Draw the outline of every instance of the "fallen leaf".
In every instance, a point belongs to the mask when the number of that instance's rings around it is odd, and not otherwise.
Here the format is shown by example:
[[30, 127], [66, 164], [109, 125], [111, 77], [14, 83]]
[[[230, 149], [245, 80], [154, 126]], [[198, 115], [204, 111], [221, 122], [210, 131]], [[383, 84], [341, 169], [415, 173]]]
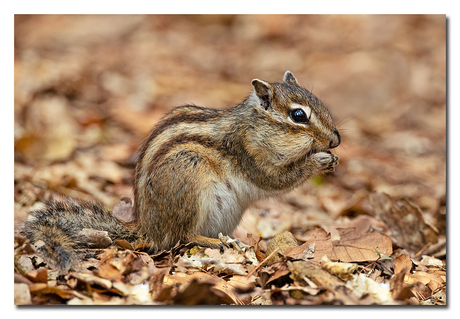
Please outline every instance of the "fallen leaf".
[[351, 262], [374, 261], [380, 258], [375, 249], [383, 256], [390, 256], [392, 253], [392, 244], [390, 238], [377, 232], [367, 233], [358, 233], [354, 227], [349, 228], [337, 228], [341, 240], [332, 242], [330, 233], [321, 228], [317, 228], [306, 242], [299, 246], [286, 248], [285, 254], [291, 257], [298, 258], [312, 256], [312, 245], [314, 242], [314, 256], [311, 261], [320, 262], [324, 255], [331, 260], [335, 261], [339, 260], [343, 262]]
[[116, 244], [120, 247], [124, 249], [133, 250], [135, 250], [131, 244], [125, 240], [116, 240]]
[[416, 264], [421, 265], [423, 265], [429, 267], [431, 267], [442, 268], [446, 266], [445, 262], [444, 262], [441, 260], [434, 257], [424, 255], [423, 257], [422, 255], [422, 260]]
[[24, 276], [18, 273], [14, 273], [14, 283], [23, 283], [29, 285], [33, 283], [33, 282], [28, 279]]
[[444, 286], [446, 282], [442, 277], [435, 273], [431, 273], [419, 271], [413, 274], [412, 273], [406, 281], [410, 284], [416, 282], [420, 282], [427, 286], [432, 290], [430, 291], [434, 291]]
[[437, 242], [437, 236], [435, 230], [429, 225], [425, 221], [419, 208], [405, 199], [395, 199], [384, 193], [374, 193], [370, 195], [371, 203], [375, 210], [376, 215], [391, 229], [392, 234], [391, 236], [395, 241], [398, 246], [408, 249], [413, 254], [417, 253], [428, 244]]
[[333, 244], [331, 240], [331, 235], [321, 228], [316, 228], [307, 241], [303, 244], [290, 249], [286, 253], [287, 255], [295, 257], [296, 256], [298, 257], [303, 255], [307, 255], [311, 257], [311, 249], [313, 248], [312, 244], [314, 244], [314, 256], [312, 261], [318, 262], [321, 260], [322, 256], [326, 255], [329, 259], [333, 260], [337, 260], [335, 253]]
[[28, 278], [31, 281], [35, 283], [47, 283], [48, 281], [48, 273], [47, 269], [43, 268], [41, 269], [32, 271], [26, 274], [24, 274], [24, 277]]
[[112, 239], [108, 236], [108, 232], [94, 229], [83, 228], [77, 235], [79, 237], [78, 240], [82, 242], [88, 243], [89, 248], [90, 247], [99, 248], [105, 248], [109, 247], [112, 243]]
[[393, 299], [389, 290], [383, 287], [377, 283], [373, 280], [368, 278], [363, 274], [355, 274], [352, 280], [347, 281], [346, 287], [352, 290], [355, 295], [360, 298], [367, 294], [376, 300], [378, 304], [387, 305], [396, 304]]
[[[39, 295], [37, 296], [44, 295], [56, 295], [61, 298], [64, 299], [70, 299], [74, 297], [75, 296], [73, 292], [74, 291], [64, 289], [57, 287], [50, 287], [46, 285], [45, 287], [31, 286], [29, 287], [32, 294], [33, 295]], [[33, 285], [37, 285], [39, 284], [35, 284]]]
[[[294, 247], [293, 248], [289, 247], [284, 251], [285, 255], [294, 259], [300, 259], [304, 260], [309, 259], [313, 259], [315, 255], [315, 250], [316, 244], [317, 243], [313, 242], [308, 245], [308, 246], [304, 244], [300, 246]], [[297, 248], [297, 247], [301, 247], [302, 248]], [[303, 249], [300, 251], [298, 250]]]
[[172, 299], [173, 304], [182, 305], [210, 305], [229, 304], [233, 304], [234, 302], [227, 294], [218, 289], [214, 288], [214, 284], [210, 283], [202, 282], [198, 282], [198, 280], [194, 279], [182, 290], [175, 295]]
[[81, 273], [70, 273], [69, 275], [69, 279], [74, 278], [90, 285], [97, 285], [103, 288], [104, 289], [108, 290], [112, 288], [112, 283], [111, 281], [91, 274]]
[[125, 223], [132, 222], [134, 219], [133, 211], [132, 202], [131, 198], [127, 197], [122, 197], [117, 205], [113, 208], [112, 213], [116, 218]]
[[321, 260], [321, 267], [326, 270], [333, 275], [335, 275], [343, 279], [349, 279], [351, 278], [353, 273], [358, 269], [358, 265], [354, 263], [338, 262], [333, 262], [325, 255], [324, 255]]
[[[299, 291], [305, 294], [312, 295], [317, 295], [320, 291], [320, 289], [316, 288], [300, 286], [290, 286], [286, 285], [280, 288], [274, 288], [272, 289], [272, 293], [276, 292], [285, 291]], [[302, 294], [302, 298], [304, 297]]]
[[236, 293], [245, 293], [250, 292], [254, 290], [256, 286], [256, 281], [257, 277], [256, 276], [246, 277], [248, 276], [233, 275], [227, 282], [227, 284], [233, 288]]
[[111, 281], [121, 281], [123, 278], [123, 272], [125, 271], [126, 267], [117, 254], [113, 249], [107, 249], [101, 259], [98, 272], [97, 270], [97, 275], [102, 278], [108, 279]]
[[409, 274], [412, 267], [412, 262], [409, 256], [405, 254], [401, 254], [401, 255], [395, 258], [394, 259], [394, 273], [397, 274], [401, 273], [408, 274]]
[[266, 287], [273, 283], [274, 282], [278, 281], [279, 282], [284, 281], [280, 279], [290, 274], [290, 271], [287, 266], [286, 263], [275, 263], [259, 271], [259, 280], [260, 284], [262, 287]]
[[155, 275], [150, 277], [149, 282], [149, 291], [152, 295], [152, 300], [162, 301], [163, 300], [168, 300], [170, 295], [171, 295], [172, 287], [165, 284], [165, 278], [169, 273], [171, 269], [169, 268], [160, 268], [156, 271]]
[[390, 278], [390, 291], [392, 296], [394, 300], [398, 300], [402, 301], [407, 300], [413, 296], [415, 296], [414, 295], [411, 289], [411, 285], [407, 284], [405, 281], [405, 276], [406, 276], [404, 272], [401, 272], [396, 274]]
[[225, 281], [221, 278], [200, 272], [196, 272], [188, 276], [186, 273], [180, 273], [164, 276], [164, 285], [170, 287], [168, 294], [170, 295], [169, 300], [171, 300], [173, 304], [185, 304], [189, 305], [200, 304], [232, 304], [238, 302], [229, 296]]
[[308, 261], [296, 261], [292, 262], [288, 262], [288, 266], [291, 272], [291, 276], [293, 280], [302, 286], [306, 284], [305, 277], [312, 281], [317, 285], [325, 289], [334, 294], [335, 298], [346, 305], [358, 304], [358, 298], [354, 295], [352, 291], [345, 286], [345, 282], [330, 274], [319, 266], [312, 262]]
[[390, 238], [377, 232], [367, 233], [362, 234], [356, 233], [354, 228], [337, 228], [340, 234], [340, 241], [334, 243], [334, 251], [337, 259], [343, 262], [352, 262], [373, 261], [378, 259], [379, 257], [375, 250], [379, 252], [381, 256], [390, 256], [392, 253], [392, 243]]

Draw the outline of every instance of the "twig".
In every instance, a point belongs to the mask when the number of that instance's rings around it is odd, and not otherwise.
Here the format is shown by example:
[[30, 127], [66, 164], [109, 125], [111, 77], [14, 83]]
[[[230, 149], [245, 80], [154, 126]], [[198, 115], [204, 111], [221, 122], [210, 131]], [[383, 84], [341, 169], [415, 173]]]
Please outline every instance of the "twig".
[[360, 272], [358, 273], [361, 274], [364, 270], [365, 269], [373, 265], [381, 259], [380, 256], [379, 258], [370, 264], [362, 268]]
[[248, 278], [249, 277], [257, 270], [270, 258], [280, 249], [280, 246], [279, 246], [271, 253], [261, 262], [244, 277]]
[[361, 270], [359, 273], [360, 275], [363, 271], [363, 270], [371, 266], [376, 263], [381, 259], [390, 259], [391, 261], [391, 257], [381, 256], [381, 255], [377, 249], [375, 248], [373, 248], [376, 253], [377, 253], [378, 257], [375, 261], [370, 264], [366, 266], [362, 269]]

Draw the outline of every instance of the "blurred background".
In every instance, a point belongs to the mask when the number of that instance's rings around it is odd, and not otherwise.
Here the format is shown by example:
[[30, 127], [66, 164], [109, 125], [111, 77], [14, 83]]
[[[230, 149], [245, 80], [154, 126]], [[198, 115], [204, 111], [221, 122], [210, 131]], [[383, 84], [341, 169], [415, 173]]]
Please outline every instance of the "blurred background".
[[132, 175], [138, 147], [153, 125], [171, 108], [188, 103], [220, 109], [236, 105], [251, 92], [251, 79], [257, 78], [272, 82], [281, 81], [285, 70], [291, 70], [302, 85], [319, 97], [330, 110], [342, 136], [342, 144], [334, 151], [340, 158], [340, 164], [333, 174], [319, 177], [280, 199], [259, 203], [249, 210], [235, 236], [245, 238], [248, 231], [265, 238], [283, 230], [292, 230], [300, 240], [317, 226], [326, 228], [343, 224], [359, 215], [372, 215], [368, 197], [372, 192], [384, 192], [393, 197], [408, 199], [420, 208], [426, 219], [436, 226], [441, 234], [445, 233], [446, 157], [446, 15], [15, 15], [15, 105], [14, 110], [15, 168], [15, 221], [26, 217], [39, 201], [64, 195], [85, 199], [95, 199], [112, 209], [122, 196], [132, 196]]

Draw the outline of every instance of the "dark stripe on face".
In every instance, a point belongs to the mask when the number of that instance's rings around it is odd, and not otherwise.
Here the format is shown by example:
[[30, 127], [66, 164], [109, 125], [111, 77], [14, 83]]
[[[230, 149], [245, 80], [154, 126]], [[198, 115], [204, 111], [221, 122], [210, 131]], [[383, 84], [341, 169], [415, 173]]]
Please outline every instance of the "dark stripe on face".
[[254, 115], [254, 120], [260, 120], [262, 123], [260, 127], [264, 127], [266, 122], [270, 128], [271, 127], [275, 128], [275, 131], [282, 133], [295, 135], [298, 134], [305, 134], [306, 130], [308, 133], [308, 129], [304, 126], [292, 124], [288, 122], [280, 121], [276, 120], [275, 118], [259, 111], [255, 109]]

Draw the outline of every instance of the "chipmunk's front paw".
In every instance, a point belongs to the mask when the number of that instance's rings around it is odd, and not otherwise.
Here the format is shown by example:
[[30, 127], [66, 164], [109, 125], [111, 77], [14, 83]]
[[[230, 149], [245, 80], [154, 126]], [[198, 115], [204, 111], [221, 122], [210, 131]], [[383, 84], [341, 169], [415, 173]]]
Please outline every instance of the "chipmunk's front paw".
[[335, 166], [337, 166], [339, 157], [329, 152], [320, 152], [312, 155], [311, 154], [311, 159], [316, 162], [316, 165], [318, 169], [322, 172], [332, 172], [335, 170]]

